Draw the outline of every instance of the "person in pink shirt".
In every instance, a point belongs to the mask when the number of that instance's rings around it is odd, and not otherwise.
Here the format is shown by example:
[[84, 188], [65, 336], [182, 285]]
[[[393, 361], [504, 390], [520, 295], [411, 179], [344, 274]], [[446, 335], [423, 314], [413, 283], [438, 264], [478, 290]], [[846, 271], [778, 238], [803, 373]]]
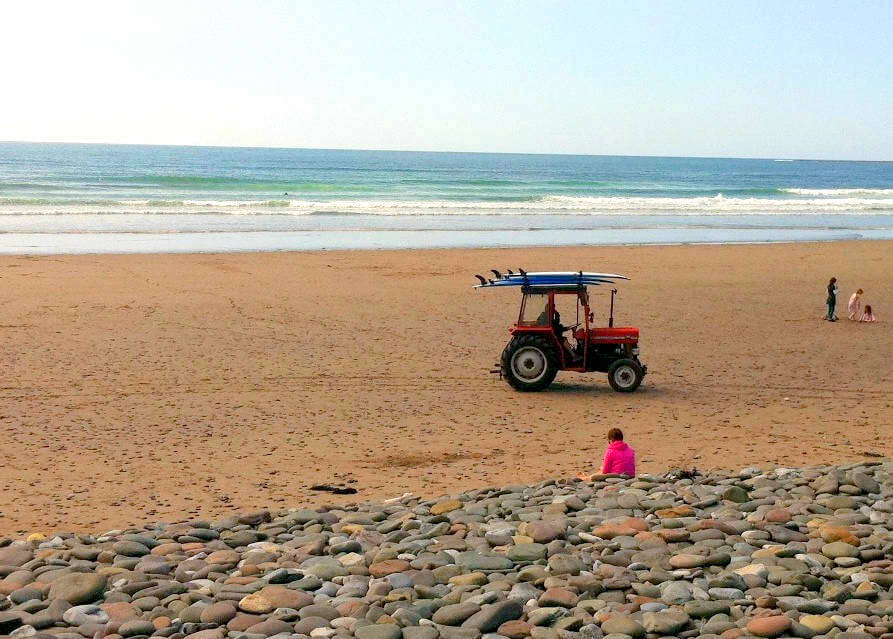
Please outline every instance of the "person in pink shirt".
[[[615, 428], [611, 428], [608, 433], [608, 438], [609, 444], [605, 452], [603, 463], [601, 470], [601, 474], [619, 474], [626, 475], [631, 477], [635, 476], [635, 451], [623, 441], [624, 437], [622, 430]], [[593, 476], [582, 472], [578, 474], [578, 478], [584, 481], [591, 481]]]

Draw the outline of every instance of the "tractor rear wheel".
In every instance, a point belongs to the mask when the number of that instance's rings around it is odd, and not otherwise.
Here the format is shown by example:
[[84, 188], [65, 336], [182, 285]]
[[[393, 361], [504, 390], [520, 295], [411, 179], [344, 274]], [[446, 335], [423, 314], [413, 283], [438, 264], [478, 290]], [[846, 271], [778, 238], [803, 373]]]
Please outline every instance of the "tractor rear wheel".
[[634, 392], [640, 385], [644, 376], [644, 371], [641, 365], [634, 360], [624, 358], [616, 361], [611, 364], [608, 370], [608, 381], [615, 392]]
[[557, 354], [553, 346], [546, 338], [535, 335], [521, 335], [513, 337], [504, 350], [501, 359], [501, 368], [502, 374], [513, 388], [520, 391], [539, 391], [549, 386], [556, 376], [559, 367]]

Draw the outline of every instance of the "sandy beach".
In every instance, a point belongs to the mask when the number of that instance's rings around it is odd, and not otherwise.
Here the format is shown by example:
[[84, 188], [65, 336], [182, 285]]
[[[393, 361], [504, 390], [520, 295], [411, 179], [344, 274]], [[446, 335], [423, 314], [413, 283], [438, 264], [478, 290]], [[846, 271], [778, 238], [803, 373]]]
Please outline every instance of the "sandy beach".
[[[388, 498], [410, 491], [432, 497], [477, 487], [568, 476], [597, 465], [608, 427], [623, 428], [644, 472], [676, 467], [808, 466], [893, 456], [891, 349], [893, 342], [893, 242], [484, 250], [20, 257], [0, 257], [0, 371], [2, 378], [0, 497], [0, 533], [117, 528], [150, 521], [219, 516], [250, 509]], [[642, 328], [641, 356], [650, 371], [641, 390], [631, 395], [612, 393], [604, 375], [560, 374], [550, 391], [519, 395], [491, 373], [517, 313], [518, 291], [473, 291], [474, 273], [519, 266], [532, 270], [575, 268], [621, 272], [633, 278], [619, 288], [617, 322]], [[821, 322], [825, 285], [832, 274], [839, 278], [841, 318], [849, 295], [860, 286], [882, 321], [873, 325]], [[309, 491], [316, 483], [345, 483], [359, 492], [342, 498]], [[592, 297], [603, 318], [608, 298], [602, 290]]]

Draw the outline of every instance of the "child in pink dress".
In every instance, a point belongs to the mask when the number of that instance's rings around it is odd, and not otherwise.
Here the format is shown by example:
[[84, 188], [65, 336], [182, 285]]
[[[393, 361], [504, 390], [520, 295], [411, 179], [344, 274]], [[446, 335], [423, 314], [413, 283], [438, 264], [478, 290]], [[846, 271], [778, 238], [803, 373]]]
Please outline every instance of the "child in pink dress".
[[860, 322], [873, 322], [877, 321], [875, 316], [873, 314], [871, 305], [866, 305], [863, 312]]
[[[608, 433], [608, 438], [609, 444], [605, 452], [603, 463], [601, 470], [601, 474], [617, 474], [626, 475], [631, 477], [635, 476], [635, 451], [623, 441], [623, 434], [621, 430], [616, 428], [611, 428]], [[582, 472], [578, 474], [578, 478], [584, 481], [591, 481], [593, 476]]]
[[848, 318], [855, 321], [856, 317], [860, 310], [861, 304], [861, 298], [863, 291], [860, 287], [850, 298], [848, 304]]

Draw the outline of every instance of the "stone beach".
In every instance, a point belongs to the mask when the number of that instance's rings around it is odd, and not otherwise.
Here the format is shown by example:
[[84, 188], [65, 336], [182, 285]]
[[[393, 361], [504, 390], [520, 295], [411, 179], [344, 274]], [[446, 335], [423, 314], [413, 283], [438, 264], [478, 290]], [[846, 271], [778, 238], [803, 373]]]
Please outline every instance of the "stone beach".
[[0, 634], [15, 637], [138, 639], [148, 636], [199, 639], [327, 638], [386, 639], [652, 639], [659, 637], [836, 637], [840, 639], [893, 638], [893, 461], [836, 466], [691, 474], [677, 471], [635, 477], [596, 476], [590, 484], [573, 479], [473, 490], [433, 500], [408, 495], [378, 503], [244, 513], [215, 521], [198, 520], [89, 534], [33, 534], [23, 539], [0, 538]]

